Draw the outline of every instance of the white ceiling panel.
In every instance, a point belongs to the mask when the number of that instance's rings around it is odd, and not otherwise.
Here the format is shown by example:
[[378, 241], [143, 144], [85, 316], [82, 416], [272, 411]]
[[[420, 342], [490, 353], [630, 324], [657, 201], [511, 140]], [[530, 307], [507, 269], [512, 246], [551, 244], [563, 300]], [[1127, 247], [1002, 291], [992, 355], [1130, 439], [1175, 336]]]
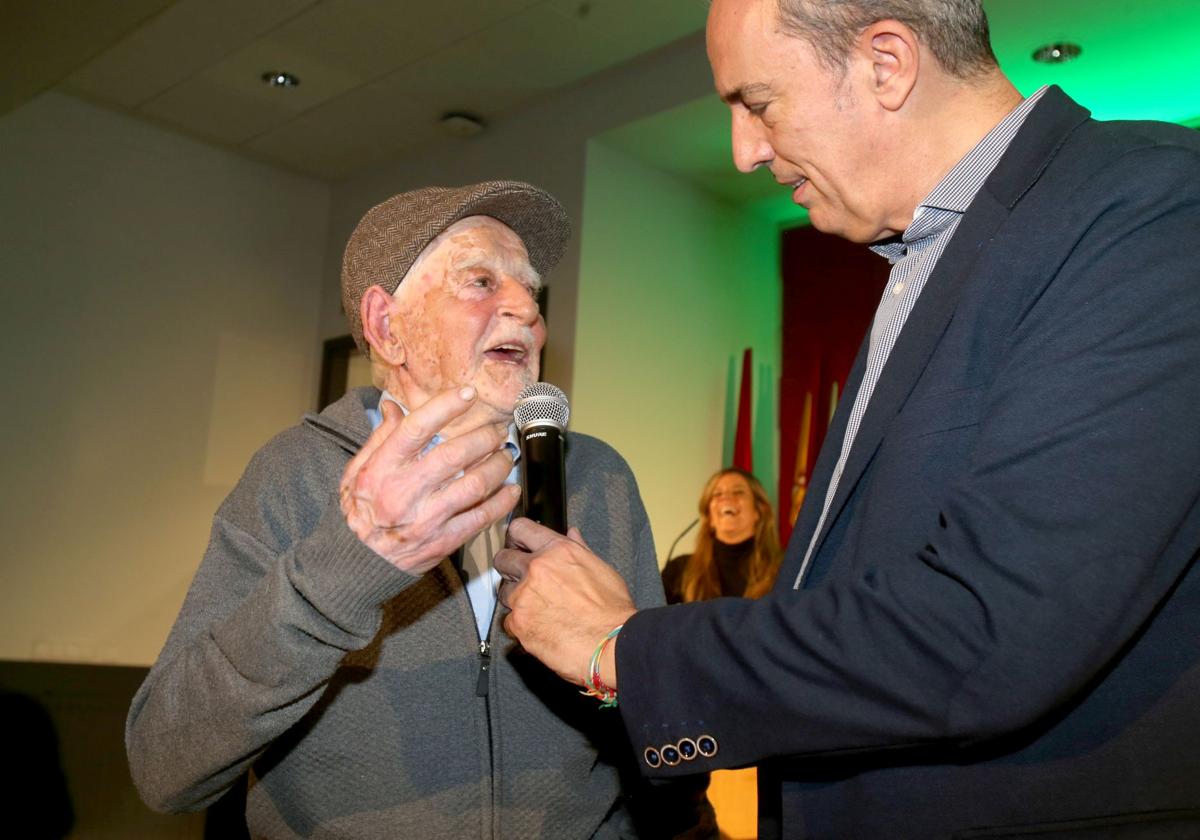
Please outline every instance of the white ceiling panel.
[[214, 80], [205, 75], [192, 78], [155, 98], [137, 112], [202, 138], [232, 145], [240, 144], [292, 119], [296, 113], [282, 105], [272, 105], [246, 93]]
[[657, 0], [650, 2], [643, 0], [548, 0], [547, 7], [552, 12], [575, 19], [589, 31], [613, 44], [618, 55], [628, 58], [666, 44], [704, 28], [709, 0]]
[[528, 9], [545, 4], [545, 0], [426, 0], [410, 2], [378, 2], [378, 20], [385, 21], [393, 31], [409, 31], [423, 33], [432, 49], [441, 49], [467, 36], [488, 28]]
[[66, 78], [66, 89], [129, 108], [134, 108], [220, 61], [313, 4], [314, 0], [180, 0]]
[[118, 3], [99, 3], [94, 0], [56, 0], [56, 2], [0, 2], [0, 115], [53, 85], [158, 14], [172, 0], [122, 0]]
[[351, 130], [345, 126], [316, 121], [306, 125], [300, 122], [292, 123], [261, 136], [241, 148], [254, 157], [300, 173], [322, 173], [323, 177], [334, 179], [348, 176], [362, 167], [386, 159], [377, 139]]
[[315, 6], [280, 27], [272, 35], [272, 40], [285, 45], [297, 52], [319, 58], [327, 64], [344, 67], [367, 82], [433, 52], [441, 46], [429, 33], [400, 18], [395, 11], [409, 5], [404, 3], [382, 3], [377, 0], [328, 0]]
[[535, 7], [464, 39], [447, 49], [461, 57], [459, 68], [463, 73], [457, 77], [466, 83], [489, 75], [509, 79], [529, 96], [565, 85], [606, 66], [611, 60], [613, 45], [589, 31], [578, 19], [558, 14], [544, 7]]
[[529, 83], [514, 68], [485, 54], [489, 46], [484, 36], [463, 40], [390, 75], [388, 81], [407, 88], [411, 96], [434, 106], [438, 113], [446, 111], [465, 111], [491, 118], [525, 100], [531, 95]]
[[246, 147], [263, 158], [274, 159], [302, 172], [327, 172], [329, 177], [341, 177], [361, 167], [386, 160], [401, 150], [439, 137], [436, 121], [439, 111], [426, 102], [412, 95], [406, 83], [384, 79], [356, 89], [253, 139]]
[[[257, 40], [208, 68], [193, 78], [222, 86], [230, 91], [259, 101], [269, 107], [282, 109], [298, 115], [363, 84], [367, 80], [343, 65], [326, 61], [324, 57], [299, 50], [272, 37]], [[298, 78], [301, 83], [294, 87], [275, 87], [263, 81], [263, 73], [285, 70]], [[190, 80], [179, 87], [186, 87]]]

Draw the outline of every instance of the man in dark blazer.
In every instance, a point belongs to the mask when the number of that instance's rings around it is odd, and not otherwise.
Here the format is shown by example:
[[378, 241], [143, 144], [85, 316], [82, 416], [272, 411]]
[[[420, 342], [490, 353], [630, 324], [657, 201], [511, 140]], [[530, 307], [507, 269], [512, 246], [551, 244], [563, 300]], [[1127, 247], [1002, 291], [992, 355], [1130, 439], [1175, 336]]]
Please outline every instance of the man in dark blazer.
[[1200, 838], [1200, 202], [1200, 136], [1183, 128], [1151, 123], [1098, 122], [1055, 87], [1021, 98], [996, 66], [976, 0], [846, 0], [836, 3], [714, 0], [707, 39], [717, 90], [732, 108], [734, 159], [743, 171], [766, 165], [822, 229], [868, 243], [893, 261], [892, 276], [827, 437], [775, 591], [760, 601], [729, 599], [634, 612], [622, 585], [573, 533], [564, 539], [524, 520], [513, 524], [509, 538], [523, 549], [501, 553], [509, 631], [560, 675], [615, 697], [645, 773], [660, 777], [750, 765], [760, 766], [760, 836], [820, 838]]

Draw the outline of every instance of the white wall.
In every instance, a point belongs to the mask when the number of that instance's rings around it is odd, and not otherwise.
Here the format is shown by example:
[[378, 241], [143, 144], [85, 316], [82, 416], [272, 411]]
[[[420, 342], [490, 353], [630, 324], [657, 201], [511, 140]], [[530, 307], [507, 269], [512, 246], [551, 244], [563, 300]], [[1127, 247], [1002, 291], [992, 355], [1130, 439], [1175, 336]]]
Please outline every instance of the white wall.
[[[702, 486], [711, 473], [728, 464], [742, 349], [751, 347], [757, 433], [754, 438], [755, 473], [771, 492], [775, 486], [777, 451], [775, 395], [780, 343], [779, 239], [775, 226], [597, 142], [589, 146], [575, 356], [573, 428], [603, 437], [627, 458], [634, 470], [649, 513], [661, 562], [675, 537], [697, 515], [696, 504]], [[691, 534], [680, 543], [677, 553], [689, 550]]]
[[314, 405], [319, 358], [318, 324], [329, 201], [329, 188], [316, 180], [293, 176], [60, 95], [46, 94], [0, 119], [0, 247], [3, 289], [0, 391], [5, 395], [0, 455], [4, 470], [0, 511], [3, 581], [0, 591], [0, 658], [149, 665], [157, 654], [204, 549], [211, 516], [256, 447]]

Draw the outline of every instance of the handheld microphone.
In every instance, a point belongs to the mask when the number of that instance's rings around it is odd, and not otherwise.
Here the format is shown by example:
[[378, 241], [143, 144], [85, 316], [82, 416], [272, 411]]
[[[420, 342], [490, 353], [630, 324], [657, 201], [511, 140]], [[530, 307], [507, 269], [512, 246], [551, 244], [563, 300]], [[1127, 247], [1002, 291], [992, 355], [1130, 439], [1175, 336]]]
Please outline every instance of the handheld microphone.
[[567, 531], [564, 447], [569, 408], [566, 396], [558, 387], [540, 381], [527, 387], [519, 395], [514, 408], [514, 419], [517, 427], [522, 460], [521, 483], [525, 516], [561, 534]]

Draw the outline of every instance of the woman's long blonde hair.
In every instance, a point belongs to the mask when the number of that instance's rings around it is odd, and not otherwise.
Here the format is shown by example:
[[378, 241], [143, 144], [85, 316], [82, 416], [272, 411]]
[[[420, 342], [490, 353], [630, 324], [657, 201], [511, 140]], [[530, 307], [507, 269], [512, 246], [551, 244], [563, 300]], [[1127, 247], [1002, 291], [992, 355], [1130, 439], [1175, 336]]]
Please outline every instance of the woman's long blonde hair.
[[694, 549], [682, 574], [680, 588], [683, 602], [702, 600], [721, 596], [720, 579], [714, 556], [714, 534], [709, 515], [709, 505], [715, 493], [717, 483], [723, 477], [731, 474], [743, 477], [750, 488], [758, 515], [754, 533], [754, 547], [748, 563], [745, 593], [730, 593], [752, 598], [761, 597], [772, 588], [779, 570], [781, 555], [778, 534], [773, 510], [764, 488], [754, 475], [741, 469], [732, 467], [717, 471], [706, 483], [699, 501], [700, 526]]

